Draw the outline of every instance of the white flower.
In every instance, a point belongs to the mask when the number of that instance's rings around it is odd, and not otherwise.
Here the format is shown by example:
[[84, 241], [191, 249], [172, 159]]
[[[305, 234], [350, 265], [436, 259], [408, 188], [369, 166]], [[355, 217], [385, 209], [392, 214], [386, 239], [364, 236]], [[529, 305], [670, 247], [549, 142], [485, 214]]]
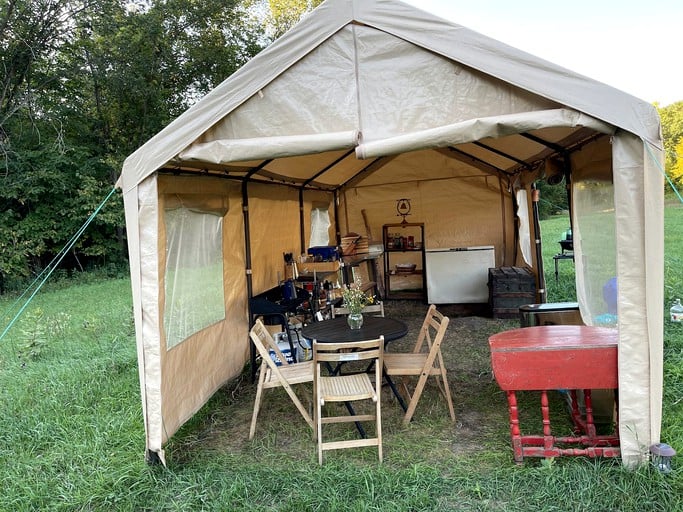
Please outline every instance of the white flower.
[[374, 297], [369, 296], [364, 293], [361, 286], [361, 281], [358, 279], [352, 286], [346, 285], [343, 289], [342, 293], [343, 301], [343, 306], [349, 309], [350, 313], [354, 314], [361, 313], [364, 307], [374, 302]]

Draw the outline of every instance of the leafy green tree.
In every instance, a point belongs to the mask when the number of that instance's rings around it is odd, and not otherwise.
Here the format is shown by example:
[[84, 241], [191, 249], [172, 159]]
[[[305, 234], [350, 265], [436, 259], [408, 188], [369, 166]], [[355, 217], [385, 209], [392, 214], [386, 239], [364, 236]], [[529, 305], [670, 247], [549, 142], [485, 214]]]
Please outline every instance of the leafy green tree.
[[281, 36], [292, 27], [306, 14], [322, 3], [323, 0], [246, 0], [245, 5], [252, 10], [265, 26], [271, 38], [275, 39]]
[[[9, 172], [4, 184], [2, 203], [5, 207], [0, 230], [0, 267], [5, 274], [22, 277], [39, 272], [65, 245], [78, 230], [103, 198], [102, 181], [96, 178], [96, 168], [104, 169], [103, 164], [88, 154], [85, 148], [74, 148], [60, 153], [49, 147], [44, 149], [24, 150], [9, 162]], [[93, 228], [86, 231], [76, 244], [68, 259], [70, 266], [83, 269], [85, 264], [81, 260], [105, 263], [108, 257], [118, 254], [118, 226], [120, 222], [120, 201], [114, 201], [95, 219]]]
[[288, 30], [300, 20], [302, 16], [320, 4], [323, 0], [268, 0], [269, 5], [273, 20], [275, 36], [278, 37]]
[[541, 220], [546, 219], [569, 209], [568, 202], [568, 197], [564, 178], [559, 184], [553, 185], [548, 184], [545, 180], [540, 180], [536, 182], [539, 192], [539, 216]]
[[[54, 195], [45, 193], [45, 189], [52, 189], [55, 184], [47, 183], [42, 172], [49, 166], [35, 161], [31, 152], [44, 148], [55, 149], [54, 144], [60, 145], [61, 136], [55, 122], [41, 107], [42, 93], [60, 79], [54, 68], [54, 60], [60, 48], [71, 36], [71, 20], [87, 7], [87, 2], [64, 0], [0, 0], [0, 158], [0, 213], [0, 291], [4, 288], [5, 276], [27, 276], [31, 267], [39, 267], [40, 258], [55, 232], [50, 222], [37, 222], [36, 211], [48, 209]], [[60, 210], [49, 212], [52, 219], [59, 219]], [[59, 175], [56, 184], [60, 183], [63, 176]], [[34, 202], [36, 196], [43, 201]]]
[[195, 3], [184, 0], [165, 0], [153, 2], [147, 9], [130, 12], [123, 10], [117, 0], [101, 1], [98, 11], [91, 10], [79, 19], [76, 37], [63, 54], [65, 74], [70, 77], [60, 98], [66, 93], [72, 99], [66, 107], [70, 116], [80, 116], [89, 127], [88, 133], [96, 138], [89, 143], [95, 143], [116, 161], [116, 174], [122, 160], [202, 96], [235, 71], [261, 49], [261, 28], [255, 25], [247, 25], [238, 1], [210, 0]]
[[27, 119], [35, 119], [40, 113], [37, 106], [41, 89], [50, 82], [57, 79], [56, 75], [42, 72], [40, 68], [49, 69], [51, 61], [61, 44], [71, 36], [70, 22], [88, 3], [68, 0], [0, 0], [0, 154], [5, 164], [12, 155], [12, 135], [9, 124], [14, 117], [21, 116]]
[[683, 184], [683, 173], [675, 171], [680, 160], [681, 151], [677, 147], [683, 138], [683, 100], [661, 108], [657, 107], [661, 119], [662, 129], [666, 159], [665, 164], [667, 172], [672, 179], [680, 184]]
[[672, 179], [679, 184], [683, 184], [683, 136], [678, 142], [674, 149], [675, 157], [675, 163], [672, 168], [670, 172]]
[[[184, 0], [141, 1], [127, 5], [119, 0], [0, 0], [0, 68], [0, 144], [4, 166], [0, 181], [0, 285], [4, 276], [21, 277], [41, 270], [65, 244], [110, 191], [126, 157], [188, 107], [262, 49], [264, 28], [245, 13], [238, 0], [205, 0], [197, 3]], [[68, 265], [77, 268], [125, 259], [123, 208], [117, 196], [101, 212], [70, 254]]]

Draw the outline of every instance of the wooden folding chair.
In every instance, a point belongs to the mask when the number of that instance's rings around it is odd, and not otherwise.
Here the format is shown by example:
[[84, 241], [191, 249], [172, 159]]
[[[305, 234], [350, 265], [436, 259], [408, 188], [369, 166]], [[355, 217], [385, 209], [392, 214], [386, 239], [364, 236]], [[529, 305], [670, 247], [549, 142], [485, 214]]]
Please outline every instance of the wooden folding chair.
[[[263, 391], [270, 388], [283, 387], [309, 426], [314, 429], [313, 420], [292, 388], [292, 385], [304, 383], [313, 381], [313, 361], [287, 364], [285, 357], [282, 353], [261, 319], [257, 319], [250, 332], [250, 337], [262, 359], [259, 375], [258, 384], [249, 436], [249, 440], [254, 438], [257, 418], [261, 404]], [[283, 365], [278, 366], [269, 353], [271, 348]]]
[[[379, 301], [375, 303], [365, 306], [362, 311], [363, 314], [369, 313], [373, 313], [374, 316], [385, 317], [383, 301]], [[345, 307], [339, 306], [340, 307], [331, 306], [331, 317], [334, 318], [337, 316], [345, 315], [349, 315], [350, 313], [349, 309]]]
[[[323, 451], [356, 447], [377, 446], [380, 463], [383, 457], [382, 450], [381, 406], [380, 400], [384, 338], [381, 336], [376, 339], [355, 342], [335, 343], [318, 343], [315, 339], [313, 343], [315, 420], [319, 464], [323, 462]], [[375, 437], [358, 439], [323, 442], [322, 424], [326, 424], [362, 421], [375, 421]], [[375, 377], [374, 387], [368, 373], [331, 376], [323, 376], [321, 372], [323, 365], [326, 369], [329, 364], [353, 361], [370, 361], [375, 360]], [[342, 416], [322, 416], [322, 406], [330, 402], [345, 402], [350, 414]], [[360, 400], [372, 400], [375, 404], [375, 414], [356, 414], [350, 404]]]
[[[406, 413], [403, 420], [404, 424], [410, 423], [428, 377], [432, 376], [441, 377], [437, 381], [447, 402], [452, 421], [456, 420], [445, 368], [440, 348], [450, 319], [444, 316], [436, 309], [435, 305], [430, 305], [422, 326], [415, 346], [412, 353], [386, 353], [384, 357], [384, 368], [388, 383]], [[394, 376], [401, 376], [403, 381], [403, 387], [409, 399], [408, 407], [390, 378]], [[411, 397], [407, 386], [405, 377], [418, 376], [418, 380]], [[424, 345], [427, 350], [422, 350]]]

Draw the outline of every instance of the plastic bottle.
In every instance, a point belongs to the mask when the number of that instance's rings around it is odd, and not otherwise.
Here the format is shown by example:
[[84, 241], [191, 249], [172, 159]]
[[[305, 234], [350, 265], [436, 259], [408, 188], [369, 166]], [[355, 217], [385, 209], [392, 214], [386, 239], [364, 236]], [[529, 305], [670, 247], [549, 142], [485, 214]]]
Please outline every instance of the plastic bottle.
[[332, 299], [331, 294], [332, 285], [329, 281], [325, 280], [323, 285], [324, 293], [326, 301], [326, 308], [330, 308]]
[[676, 299], [670, 309], [670, 318], [671, 322], [683, 322], [683, 306], [681, 303], [680, 299]]

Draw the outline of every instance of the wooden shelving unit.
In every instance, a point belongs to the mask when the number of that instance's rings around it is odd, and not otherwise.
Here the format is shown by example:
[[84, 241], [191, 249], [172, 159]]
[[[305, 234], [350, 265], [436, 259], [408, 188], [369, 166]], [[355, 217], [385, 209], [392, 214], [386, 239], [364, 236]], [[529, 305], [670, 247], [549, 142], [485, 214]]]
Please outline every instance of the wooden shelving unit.
[[[426, 291], [425, 271], [424, 223], [398, 223], [396, 224], [385, 224], [383, 228], [384, 262], [385, 296], [389, 299], [403, 299], [424, 300]], [[401, 265], [415, 265], [413, 270], [401, 271]]]

